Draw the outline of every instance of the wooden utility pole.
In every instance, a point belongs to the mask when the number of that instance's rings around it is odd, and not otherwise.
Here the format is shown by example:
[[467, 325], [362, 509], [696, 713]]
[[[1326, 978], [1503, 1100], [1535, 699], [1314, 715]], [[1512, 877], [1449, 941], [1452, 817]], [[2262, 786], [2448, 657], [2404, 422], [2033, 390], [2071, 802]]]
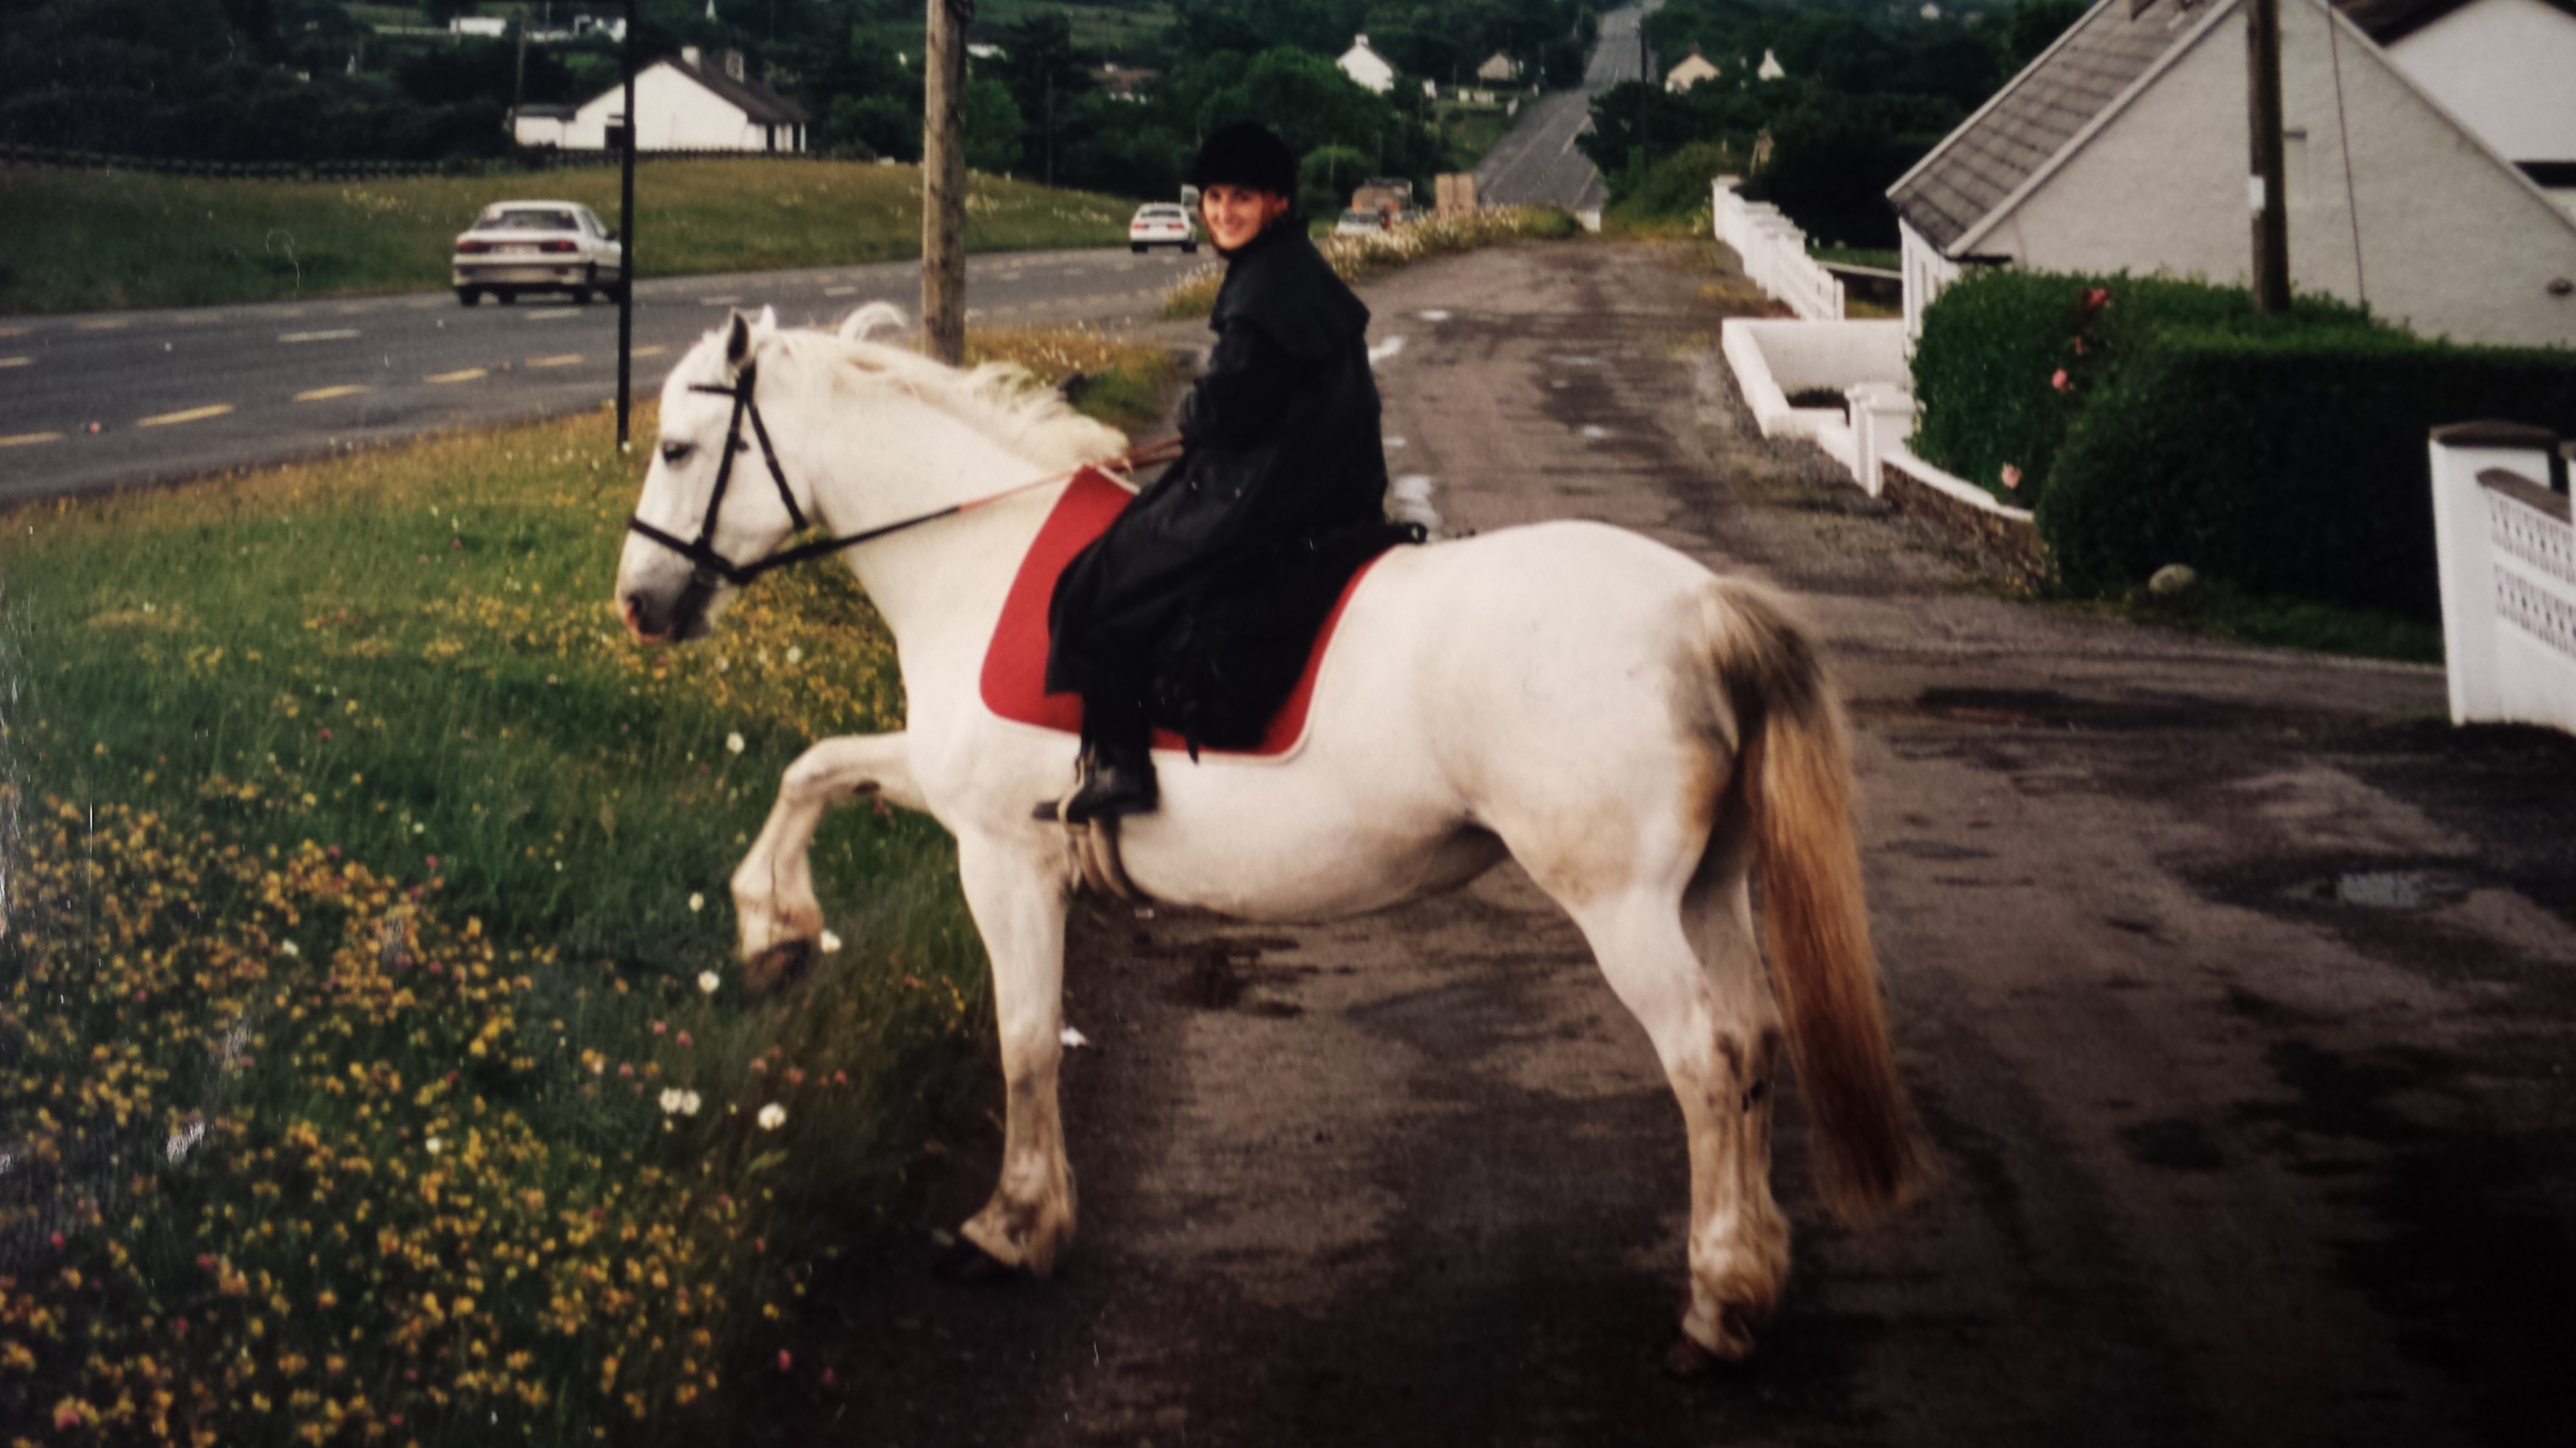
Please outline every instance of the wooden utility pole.
[[616, 437], [621, 453], [628, 448], [632, 392], [633, 299], [638, 270], [636, 233], [635, 168], [638, 128], [635, 93], [636, 62], [640, 40], [640, 7], [636, 0], [626, 0], [622, 58], [623, 82], [623, 137], [621, 149], [621, 192], [618, 239], [621, 250], [618, 297], [619, 306], [616, 411]]
[[967, 29], [973, 18], [973, 0], [927, 0], [925, 88], [922, 330], [929, 355], [952, 365], [963, 364], [965, 323], [965, 261], [963, 245], [966, 187], [962, 131]]
[[2249, 116], [2252, 143], [2249, 194], [2252, 216], [2252, 272], [2254, 297], [2259, 313], [2283, 313], [2289, 309], [2291, 295], [2287, 230], [2279, 0], [2254, 0], [2248, 8]]

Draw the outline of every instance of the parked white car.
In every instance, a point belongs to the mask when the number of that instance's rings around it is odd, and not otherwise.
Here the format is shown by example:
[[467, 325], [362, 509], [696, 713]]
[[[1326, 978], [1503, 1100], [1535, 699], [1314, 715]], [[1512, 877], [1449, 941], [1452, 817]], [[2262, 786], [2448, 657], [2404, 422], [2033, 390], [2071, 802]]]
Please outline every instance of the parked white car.
[[1130, 230], [1131, 251], [1140, 254], [1157, 245], [1176, 245], [1185, 254], [1194, 254], [1198, 248], [1198, 231], [1191, 213], [1181, 205], [1169, 203], [1148, 203], [1138, 209], [1131, 221]]
[[1378, 210], [1353, 209], [1344, 211], [1334, 226], [1333, 234], [1337, 236], [1362, 236], [1378, 234], [1388, 230], [1386, 219]]
[[454, 289], [462, 305], [475, 306], [487, 293], [505, 304], [528, 292], [568, 292], [576, 303], [588, 303], [596, 292], [620, 296], [626, 284], [623, 248], [616, 234], [585, 206], [559, 201], [507, 201], [488, 206], [457, 240], [452, 264]]

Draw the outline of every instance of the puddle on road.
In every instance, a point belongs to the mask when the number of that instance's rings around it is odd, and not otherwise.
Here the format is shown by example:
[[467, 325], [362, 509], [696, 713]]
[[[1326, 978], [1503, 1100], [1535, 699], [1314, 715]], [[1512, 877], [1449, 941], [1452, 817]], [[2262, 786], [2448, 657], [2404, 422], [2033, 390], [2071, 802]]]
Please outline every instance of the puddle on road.
[[2314, 881], [2298, 892], [2313, 902], [2380, 911], [2423, 911], [2454, 904], [2468, 893], [2466, 885], [2456, 878], [2426, 870], [2396, 869], [2345, 872], [2327, 880]]

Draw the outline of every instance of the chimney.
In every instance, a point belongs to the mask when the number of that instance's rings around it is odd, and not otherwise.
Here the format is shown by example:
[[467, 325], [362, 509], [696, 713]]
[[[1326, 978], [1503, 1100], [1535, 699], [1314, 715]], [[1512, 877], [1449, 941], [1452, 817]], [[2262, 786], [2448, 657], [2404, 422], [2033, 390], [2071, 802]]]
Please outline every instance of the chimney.
[[736, 82], [745, 81], [745, 62], [743, 53], [737, 49], [728, 49], [724, 52], [723, 67], [725, 75]]
[[683, 65], [692, 69], [700, 68], [702, 61], [702, 54], [699, 48], [693, 45], [684, 45], [680, 51], [680, 58]]

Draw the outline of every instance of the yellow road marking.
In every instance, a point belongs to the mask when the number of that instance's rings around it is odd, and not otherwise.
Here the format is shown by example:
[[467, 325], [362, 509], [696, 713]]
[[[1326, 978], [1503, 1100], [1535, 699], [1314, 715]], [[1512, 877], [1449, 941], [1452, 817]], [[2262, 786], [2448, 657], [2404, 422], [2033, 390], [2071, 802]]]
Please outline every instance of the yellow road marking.
[[122, 329], [129, 325], [128, 320], [119, 318], [84, 321], [75, 323], [75, 329], [85, 331], [101, 331]]
[[369, 389], [364, 385], [338, 385], [309, 390], [295, 395], [293, 400], [299, 402], [321, 401], [363, 393]]
[[0, 368], [10, 368], [31, 365], [34, 359], [29, 356], [13, 356], [11, 357], [0, 358]]
[[50, 442], [60, 440], [62, 435], [58, 432], [41, 432], [27, 434], [0, 436], [0, 447], [9, 447]]
[[656, 346], [634, 348], [630, 356], [641, 358], [662, 355], [668, 350], [665, 346]]
[[479, 368], [469, 368], [445, 373], [428, 375], [423, 380], [429, 383], [436, 384], [456, 383], [478, 379], [487, 375], [487, 369]]
[[578, 365], [584, 360], [581, 354], [564, 354], [528, 360], [524, 365], [531, 368], [545, 368]]
[[231, 413], [235, 409], [229, 404], [214, 404], [145, 418], [134, 424], [141, 427], [162, 426], [208, 419]]

